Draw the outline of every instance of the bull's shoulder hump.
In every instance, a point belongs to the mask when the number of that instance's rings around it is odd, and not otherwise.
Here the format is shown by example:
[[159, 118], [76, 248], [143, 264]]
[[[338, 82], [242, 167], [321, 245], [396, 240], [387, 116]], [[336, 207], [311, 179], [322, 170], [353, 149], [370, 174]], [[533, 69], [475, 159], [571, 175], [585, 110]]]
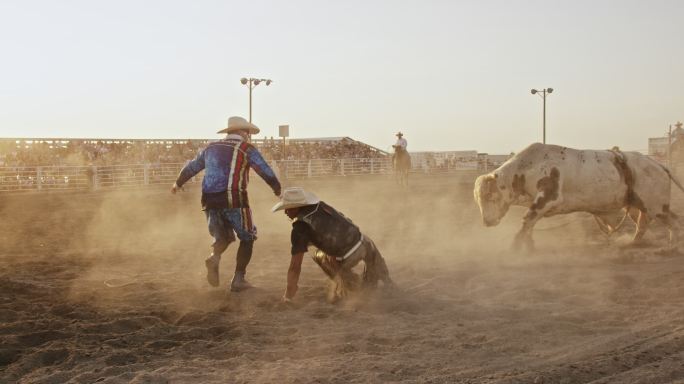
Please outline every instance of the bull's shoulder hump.
[[529, 145], [519, 152], [518, 155], [523, 155], [527, 154], [540, 152], [547, 148], [548, 146], [547, 144], [543, 144], [538, 142], [536, 142]]

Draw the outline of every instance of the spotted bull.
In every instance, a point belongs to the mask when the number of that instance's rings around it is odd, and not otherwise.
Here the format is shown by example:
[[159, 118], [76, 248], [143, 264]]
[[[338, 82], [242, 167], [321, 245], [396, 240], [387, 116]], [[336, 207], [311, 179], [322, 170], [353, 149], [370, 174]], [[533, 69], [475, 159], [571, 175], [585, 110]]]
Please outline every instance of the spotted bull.
[[622, 152], [617, 149], [609, 150], [579, 150], [553, 145], [536, 143], [529, 146], [492, 172], [478, 177], [475, 183], [474, 197], [479, 207], [485, 226], [496, 226], [512, 204], [529, 207], [523, 218], [522, 227], [516, 236], [514, 245], [518, 247], [524, 243], [529, 249], [533, 248], [532, 231], [536, 223], [543, 217], [574, 212], [588, 212], [595, 216], [603, 230], [606, 226], [602, 218], [622, 209], [635, 220], [637, 226], [634, 241], [642, 238], [650, 222], [655, 219], [664, 223], [669, 231], [671, 244], [676, 240], [677, 228], [676, 216], [670, 210], [670, 184], [671, 180], [684, 191], [679, 182], [673, 178], [669, 170], [654, 160], [637, 152]]

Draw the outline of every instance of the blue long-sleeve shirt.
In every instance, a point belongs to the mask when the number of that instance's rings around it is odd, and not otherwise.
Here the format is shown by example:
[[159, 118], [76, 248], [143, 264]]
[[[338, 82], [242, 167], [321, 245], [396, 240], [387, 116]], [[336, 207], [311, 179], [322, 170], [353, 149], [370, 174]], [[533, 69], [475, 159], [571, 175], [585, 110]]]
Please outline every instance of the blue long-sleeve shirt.
[[249, 178], [249, 168], [254, 169], [257, 173], [273, 190], [276, 195], [280, 195], [281, 185], [273, 171], [255, 147], [242, 139], [239, 135], [228, 135], [226, 139], [210, 143], [206, 148], [199, 152], [195, 159], [187, 163], [179, 173], [176, 184], [180, 187], [192, 177], [204, 169], [205, 173], [202, 184], [202, 203], [204, 208], [234, 208], [249, 207], [247, 189]]

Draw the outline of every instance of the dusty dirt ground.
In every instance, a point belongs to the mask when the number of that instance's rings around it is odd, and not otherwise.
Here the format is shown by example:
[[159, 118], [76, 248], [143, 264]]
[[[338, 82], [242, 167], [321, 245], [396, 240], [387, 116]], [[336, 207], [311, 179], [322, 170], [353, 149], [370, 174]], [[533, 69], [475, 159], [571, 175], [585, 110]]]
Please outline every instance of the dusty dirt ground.
[[[636, 248], [622, 248], [630, 227], [607, 241], [587, 215], [580, 214], [543, 220], [535, 233], [538, 249], [535, 254], [514, 254], [509, 249], [523, 211], [513, 208], [498, 227], [483, 228], [472, 195], [472, 179], [453, 176], [413, 177], [409, 191], [396, 191], [391, 179], [380, 177], [297, 182], [352, 218], [374, 240], [385, 257], [399, 290], [362, 293], [334, 306], [325, 302], [325, 277], [310, 259], [306, 258], [295, 306], [280, 304], [289, 258], [289, 222], [285, 215], [269, 213], [276, 200], [256, 175], [251, 184], [251, 199], [259, 236], [247, 276], [258, 288], [238, 294], [227, 294], [225, 287], [234, 269], [235, 244], [224, 254], [221, 267], [222, 288], [210, 288], [205, 280], [204, 258], [209, 254], [209, 240], [196, 185], [174, 197], [165, 189], [74, 194], [0, 195], [0, 383], [186, 383], [684, 383], [684, 256], [661, 256], [656, 250], [664, 244], [664, 229], [655, 225], [647, 238], [652, 245]], [[680, 191], [673, 208], [684, 214]]]

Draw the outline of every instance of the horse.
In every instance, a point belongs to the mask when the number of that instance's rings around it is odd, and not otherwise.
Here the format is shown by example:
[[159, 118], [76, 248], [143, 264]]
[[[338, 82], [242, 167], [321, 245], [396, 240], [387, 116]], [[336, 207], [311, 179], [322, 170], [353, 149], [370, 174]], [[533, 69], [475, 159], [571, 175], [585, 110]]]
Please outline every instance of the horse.
[[398, 184], [402, 186], [408, 186], [408, 175], [411, 168], [411, 158], [408, 152], [400, 146], [393, 146], [394, 150], [393, 161], [393, 168], [395, 173], [396, 179]]

